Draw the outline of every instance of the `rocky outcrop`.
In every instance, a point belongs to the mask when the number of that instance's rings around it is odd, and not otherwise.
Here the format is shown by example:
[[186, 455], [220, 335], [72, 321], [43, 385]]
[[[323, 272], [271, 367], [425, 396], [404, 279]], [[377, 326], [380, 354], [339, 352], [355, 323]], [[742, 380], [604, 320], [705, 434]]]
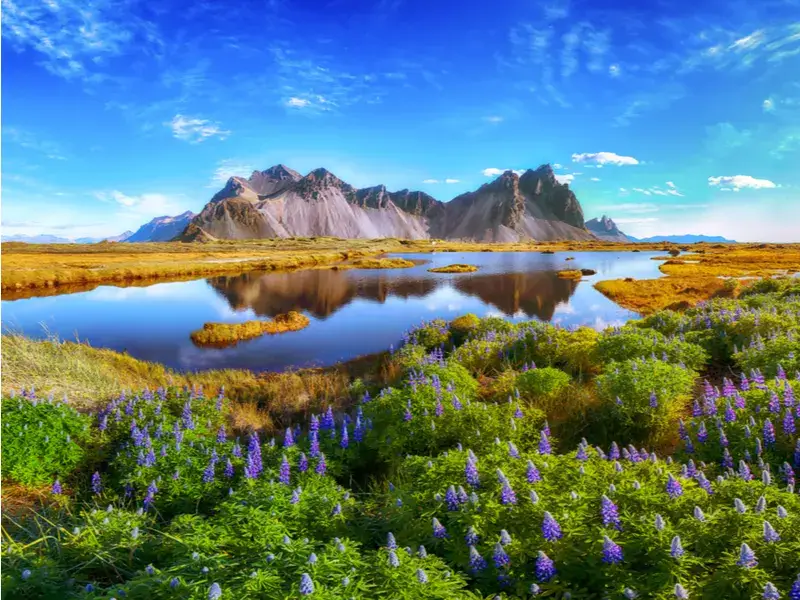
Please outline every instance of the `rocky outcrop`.
[[163, 242], [171, 240], [184, 231], [189, 223], [194, 218], [195, 214], [189, 210], [179, 215], [158, 217], [141, 227], [134, 233], [130, 235], [122, 241], [133, 242]]
[[[281, 164], [266, 170], [254, 172], [250, 178], [232, 177], [192, 221], [193, 225], [215, 238], [240, 239], [259, 237], [290, 237], [389, 238], [421, 239], [438, 238], [492, 241], [575, 239], [592, 239], [592, 235], [585, 229], [580, 204], [568, 185], [559, 183], [549, 165], [526, 171], [521, 177], [509, 171], [474, 192], [462, 195], [448, 202], [440, 202], [424, 192], [404, 190], [390, 193], [383, 185], [360, 189], [354, 188], [325, 169], [316, 169], [304, 177]], [[187, 235], [181, 234], [178, 239], [187, 241]]]
[[586, 222], [586, 228], [601, 240], [608, 241], [629, 242], [634, 240], [626, 235], [620, 231], [614, 221], [604, 214], [600, 219], [594, 218]]

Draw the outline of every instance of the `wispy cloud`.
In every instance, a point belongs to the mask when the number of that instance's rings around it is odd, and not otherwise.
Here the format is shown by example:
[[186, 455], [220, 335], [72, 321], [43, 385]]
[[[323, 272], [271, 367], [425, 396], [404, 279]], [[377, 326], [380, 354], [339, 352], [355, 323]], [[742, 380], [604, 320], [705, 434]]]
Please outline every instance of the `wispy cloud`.
[[455, 184], [461, 181], [458, 179], [451, 178], [447, 178], [443, 180], [435, 179], [427, 179], [423, 180], [423, 184], [438, 184], [442, 183], [449, 184]]
[[210, 188], [217, 188], [226, 183], [230, 177], [236, 176], [241, 177], [249, 177], [255, 169], [251, 164], [242, 162], [232, 159], [226, 159], [219, 162], [218, 166], [212, 175], [211, 181], [207, 187]]
[[650, 213], [659, 211], [659, 207], [655, 204], [641, 203], [619, 203], [611, 205], [601, 206], [600, 210], [615, 212], [622, 212], [635, 214]]
[[580, 163], [585, 163], [597, 165], [614, 165], [618, 166], [635, 165], [639, 165], [639, 161], [635, 157], [619, 155], [612, 152], [598, 152], [596, 153], [577, 153], [572, 155], [573, 162]]
[[656, 217], [632, 217], [628, 218], [624, 217], [622, 218], [614, 218], [615, 223], [620, 224], [636, 224], [651, 223], [655, 222], [660, 219]]
[[3, 126], [2, 131], [3, 141], [10, 142], [26, 149], [34, 151], [54, 160], [65, 160], [66, 158], [59, 145], [49, 140], [43, 139], [31, 132], [17, 127], [9, 126]]
[[636, 187], [632, 188], [632, 191], [649, 196], [675, 196], [682, 197], [683, 193], [671, 182], [666, 182], [666, 188], [657, 185], [646, 188]]
[[507, 171], [512, 171], [518, 175], [522, 175], [524, 173], [524, 169], [517, 170], [509, 169], [487, 168], [482, 171], [484, 176], [489, 177], [495, 177], [501, 175]]
[[181, 196], [172, 196], [160, 193], [147, 193], [139, 195], [129, 195], [117, 190], [110, 191], [99, 191], [94, 193], [95, 198], [101, 201], [118, 205], [124, 216], [146, 219], [167, 215], [175, 215], [185, 210], [187, 199]]
[[758, 179], [748, 175], [736, 175], [732, 176], [728, 176], [708, 177], [709, 186], [716, 187], [723, 191], [732, 191], [737, 192], [745, 188], [756, 189], [770, 189], [778, 187], [774, 182], [766, 179]]
[[209, 138], [225, 139], [230, 133], [230, 131], [222, 129], [220, 125], [205, 119], [201, 119], [196, 117], [190, 117], [179, 114], [173, 117], [172, 121], [164, 124], [171, 128], [173, 134], [176, 138], [194, 143], [199, 143]]

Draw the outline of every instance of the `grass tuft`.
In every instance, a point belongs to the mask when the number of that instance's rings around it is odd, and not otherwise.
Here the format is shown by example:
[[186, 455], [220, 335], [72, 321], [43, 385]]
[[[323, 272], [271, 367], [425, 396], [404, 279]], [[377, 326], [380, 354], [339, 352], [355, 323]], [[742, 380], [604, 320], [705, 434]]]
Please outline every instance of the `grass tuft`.
[[205, 323], [202, 329], [194, 331], [190, 335], [192, 342], [201, 347], [207, 347], [222, 348], [232, 346], [242, 341], [253, 339], [265, 335], [273, 335], [300, 330], [308, 326], [310, 322], [308, 317], [295, 311], [291, 311], [287, 314], [277, 315], [272, 321], [254, 320], [238, 323]]
[[436, 273], [463, 273], [476, 272], [479, 268], [473, 265], [463, 264], [452, 264], [447, 266], [439, 267], [428, 269], [429, 272]]

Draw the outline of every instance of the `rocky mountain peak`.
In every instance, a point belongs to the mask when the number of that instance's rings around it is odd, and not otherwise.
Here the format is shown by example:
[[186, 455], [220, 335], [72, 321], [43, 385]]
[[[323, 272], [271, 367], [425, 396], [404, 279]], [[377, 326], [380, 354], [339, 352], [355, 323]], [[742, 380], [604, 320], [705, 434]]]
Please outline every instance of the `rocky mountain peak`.
[[282, 164], [278, 164], [263, 171], [254, 171], [253, 175], [251, 175], [251, 180], [258, 174], [263, 177], [267, 177], [274, 180], [286, 180], [297, 181], [302, 178], [301, 174], [289, 168]]

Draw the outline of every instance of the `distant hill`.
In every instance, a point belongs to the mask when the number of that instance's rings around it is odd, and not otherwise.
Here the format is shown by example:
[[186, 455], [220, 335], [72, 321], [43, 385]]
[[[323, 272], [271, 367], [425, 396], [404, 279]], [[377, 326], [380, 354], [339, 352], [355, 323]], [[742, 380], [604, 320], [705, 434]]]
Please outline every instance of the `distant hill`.
[[178, 239], [189, 241], [216, 239], [281, 238], [296, 236], [329, 236], [343, 238], [384, 238], [427, 239], [431, 238], [505, 242], [523, 240], [586, 240], [595, 238], [586, 228], [580, 204], [568, 185], [558, 183], [550, 164], [520, 173], [507, 171], [475, 191], [463, 194], [447, 202], [442, 202], [421, 191], [402, 190], [390, 193], [383, 185], [357, 189], [324, 169], [316, 169], [304, 176], [282, 164], [263, 171], [255, 171], [249, 178], [231, 177], [226, 184], [186, 226]]
[[653, 243], [666, 242], [686, 244], [702, 242], [709, 243], [738, 243], [734, 240], [730, 240], [721, 236], [712, 236], [700, 235], [687, 234], [683, 235], [676, 235], [654, 236], [643, 238], [629, 238], [633, 241], [648, 243]]
[[2, 237], [2, 242], [18, 242], [34, 244], [87, 244], [96, 243], [104, 241], [113, 242], [119, 242], [126, 241], [129, 236], [132, 235], [132, 231], [127, 231], [122, 234], [106, 238], [98, 237], [91, 237], [69, 238], [46, 234], [30, 235], [11, 235]]
[[594, 218], [586, 222], [586, 228], [598, 238], [605, 241], [611, 241], [626, 242], [633, 241], [633, 239], [620, 231], [614, 221], [604, 214], [600, 219]]
[[155, 218], [146, 224], [142, 226], [134, 233], [129, 236], [125, 241], [130, 242], [163, 242], [171, 240], [183, 232], [191, 220], [195, 217], [194, 212], [187, 211], [177, 216], [164, 216]]

